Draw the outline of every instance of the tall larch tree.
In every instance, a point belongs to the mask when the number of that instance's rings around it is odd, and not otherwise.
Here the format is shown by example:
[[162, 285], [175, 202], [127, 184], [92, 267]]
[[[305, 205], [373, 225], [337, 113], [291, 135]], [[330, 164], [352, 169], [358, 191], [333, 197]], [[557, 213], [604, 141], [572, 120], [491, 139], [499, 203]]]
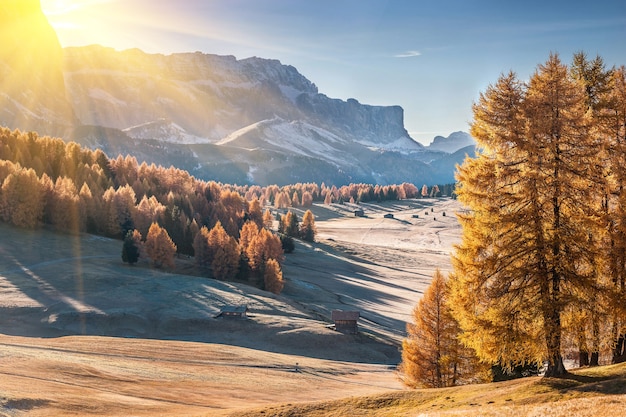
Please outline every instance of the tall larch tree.
[[[608, 91], [611, 72], [606, 70], [603, 59], [599, 56], [592, 60], [588, 59], [584, 52], [579, 52], [574, 55], [570, 70], [572, 78], [581, 85], [585, 92], [587, 112], [592, 122], [591, 134], [598, 140], [597, 158], [602, 169], [597, 170], [597, 191], [588, 204], [595, 203], [600, 214], [600, 221], [604, 226], [594, 231], [589, 240], [589, 244], [606, 248], [614, 246], [610, 243], [612, 239], [610, 231], [613, 216], [612, 199], [612, 174], [610, 142], [598, 128], [599, 117], [608, 103], [604, 98]], [[609, 291], [609, 274], [605, 273], [608, 262], [602, 250], [594, 252], [599, 256], [593, 261], [592, 269], [595, 286], [576, 296], [581, 302], [567, 310], [567, 317], [574, 326], [571, 330], [578, 345], [580, 366], [589, 365], [598, 367], [601, 344], [610, 342], [611, 337], [601, 324], [608, 319], [609, 312], [607, 308], [609, 303], [604, 299]]]
[[274, 216], [269, 209], [266, 209], [263, 214], [263, 227], [269, 230], [272, 230], [274, 223], [275, 219]]
[[547, 62], [540, 66], [527, 84], [519, 82], [513, 73], [501, 76], [495, 86], [490, 86], [473, 107], [474, 117], [471, 132], [481, 150], [479, 157], [467, 160], [459, 170], [457, 195], [469, 210], [459, 217], [463, 228], [462, 240], [453, 256], [454, 273], [451, 278], [451, 296], [454, 313], [463, 330], [463, 340], [485, 360], [507, 367], [526, 363], [547, 361], [546, 377], [557, 377], [566, 374], [562, 356], [562, 314], [567, 307], [578, 302], [575, 296], [593, 287], [594, 246], [589, 245], [590, 232], [598, 229], [593, 192], [598, 189], [595, 183], [598, 147], [590, 134], [584, 89], [569, 76], [568, 69], [556, 55], [551, 55]]
[[299, 234], [299, 223], [298, 219], [297, 214], [290, 210], [287, 214], [281, 217], [280, 222], [279, 232], [289, 236], [298, 238]]
[[7, 176], [0, 188], [0, 216], [4, 221], [19, 227], [28, 228], [35, 228], [41, 221], [43, 216], [44, 206], [43, 196], [40, 183], [35, 171], [31, 169], [17, 168], [17, 170]]
[[209, 247], [208, 239], [209, 231], [207, 227], [204, 225], [196, 235], [194, 239], [193, 245], [195, 262], [197, 266], [203, 269], [207, 270], [211, 265], [213, 255]]
[[284, 281], [282, 271], [280, 265], [278, 261], [274, 259], [269, 259], [266, 263], [265, 267], [264, 276], [264, 286], [265, 290], [271, 292], [275, 294], [280, 294], [284, 286]]
[[250, 244], [253, 239], [259, 232], [260, 228], [255, 222], [251, 221], [247, 221], [243, 226], [240, 232], [239, 242], [242, 252], [246, 252]]
[[255, 198], [248, 203], [248, 211], [247, 220], [253, 221], [259, 228], [263, 227], [263, 214], [261, 204], [257, 198]]
[[626, 298], [626, 172], [624, 168], [626, 164], [626, 67], [622, 66], [611, 71], [608, 88], [605, 93], [600, 96], [600, 108], [597, 114], [596, 132], [606, 140], [606, 151], [610, 173], [608, 177], [607, 194], [609, 198], [606, 205], [607, 243], [608, 252], [605, 254], [612, 299], [608, 308], [612, 322], [613, 346], [613, 363], [626, 361], [626, 306], [624, 302]]
[[304, 213], [299, 233], [301, 238], [302, 239], [309, 242], [314, 242], [317, 231], [315, 224], [315, 219], [313, 214], [309, 209]]
[[214, 278], [221, 280], [226, 280], [233, 279], [238, 275], [240, 264], [240, 256], [241, 252], [238, 244], [234, 237], [228, 235], [225, 242], [217, 248], [215, 256], [211, 266]]
[[484, 379], [487, 374], [485, 367], [480, 365], [476, 356], [472, 350], [464, 347], [458, 337], [461, 331], [448, 306], [448, 290], [445, 277], [440, 270], [436, 270], [433, 276], [433, 280], [421, 299], [413, 310], [413, 322], [407, 325], [407, 336], [402, 345], [402, 361], [400, 368], [403, 384], [414, 388], [419, 387], [438, 388], [463, 384]]
[[252, 240], [248, 246], [246, 253], [251, 270], [255, 272], [263, 272], [266, 264], [269, 259], [274, 259], [281, 263], [284, 257], [282, 246], [280, 239], [265, 228], [262, 228], [259, 232]]
[[235, 277], [239, 269], [240, 249], [238, 244], [234, 237], [230, 236], [222, 226], [219, 221], [214, 228], [212, 228], [208, 235], [208, 243], [209, 249], [213, 254], [211, 263], [211, 267], [214, 277], [221, 280], [231, 279]]
[[157, 223], [153, 223], [150, 227], [146, 237], [145, 246], [146, 253], [152, 260], [155, 267], [159, 268], [163, 267], [170, 268], [175, 268], [174, 258], [176, 253], [176, 246], [169, 236], [166, 230], [160, 227]]
[[59, 177], [56, 181], [54, 187], [49, 203], [51, 208], [50, 219], [52, 225], [58, 230], [68, 232], [77, 233], [82, 230], [81, 224], [83, 223], [79, 212], [79, 196], [73, 181], [69, 178], [65, 177]]

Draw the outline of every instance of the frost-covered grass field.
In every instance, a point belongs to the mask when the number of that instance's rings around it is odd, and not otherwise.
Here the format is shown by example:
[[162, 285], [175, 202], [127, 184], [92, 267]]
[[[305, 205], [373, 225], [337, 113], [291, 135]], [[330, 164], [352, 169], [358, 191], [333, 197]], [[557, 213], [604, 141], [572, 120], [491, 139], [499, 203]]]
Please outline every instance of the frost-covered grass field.
[[[319, 240], [316, 244], [299, 243], [283, 264], [287, 285], [279, 297], [240, 283], [221, 282], [197, 276], [191, 259], [178, 259], [175, 273], [151, 269], [145, 260], [132, 267], [121, 263], [121, 242], [89, 235], [65, 236], [44, 230], [28, 231], [0, 226], [0, 416], [123, 415], [240, 415], [247, 411], [251, 415], [463, 415], [478, 410], [485, 415], [524, 415], [526, 403], [540, 415], [546, 414], [551, 400], [559, 400], [558, 410], [570, 410], [557, 415], [589, 415], [590, 408], [623, 406], [623, 368], [615, 368], [619, 378], [575, 380], [572, 387], [547, 386], [538, 380], [442, 390], [406, 392], [394, 371], [400, 357], [399, 345], [412, 309], [428, 284], [435, 268], [450, 269], [449, 251], [461, 235], [454, 213], [460, 207], [450, 199], [424, 199], [380, 204], [361, 204], [365, 217], [355, 217], [353, 205], [314, 206]], [[360, 335], [348, 336], [329, 330], [331, 309], [360, 310]], [[249, 319], [232, 321], [215, 318], [222, 306], [245, 303], [250, 309]]]

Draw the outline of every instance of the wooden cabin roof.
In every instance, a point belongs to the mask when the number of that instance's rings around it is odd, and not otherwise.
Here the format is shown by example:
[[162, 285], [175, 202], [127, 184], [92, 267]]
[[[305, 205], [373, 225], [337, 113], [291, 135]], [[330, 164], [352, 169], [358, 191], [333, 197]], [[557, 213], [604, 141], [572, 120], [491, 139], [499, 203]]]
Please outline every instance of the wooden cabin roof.
[[357, 321], [360, 316], [360, 312], [358, 311], [351, 311], [333, 310], [331, 313], [331, 319], [334, 321], [340, 320], [341, 321]]

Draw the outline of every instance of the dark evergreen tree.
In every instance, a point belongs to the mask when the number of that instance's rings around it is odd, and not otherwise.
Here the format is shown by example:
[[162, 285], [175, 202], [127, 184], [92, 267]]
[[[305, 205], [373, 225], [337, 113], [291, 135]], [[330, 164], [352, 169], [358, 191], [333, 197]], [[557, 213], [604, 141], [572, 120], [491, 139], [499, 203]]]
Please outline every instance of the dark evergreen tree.
[[123, 262], [132, 265], [138, 261], [140, 254], [139, 248], [136, 241], [133, 230], [129, 230], [126, 235], [123, 242], [122, 254], [122, 258]]
[[292, 253], [295, 249], [295, 245], [294, 241], [292, 237], [282, 234], [280, 236], [280, 240], [282, 245], [283, 251], [286, 253]]

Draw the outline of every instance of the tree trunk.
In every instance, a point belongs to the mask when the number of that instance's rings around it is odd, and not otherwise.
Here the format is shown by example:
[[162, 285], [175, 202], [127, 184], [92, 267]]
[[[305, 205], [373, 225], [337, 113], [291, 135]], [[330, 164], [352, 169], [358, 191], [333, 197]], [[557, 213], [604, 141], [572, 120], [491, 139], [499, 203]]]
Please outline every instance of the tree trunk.
[[626, 335], [620, 334], [616, 341], [615, 347], [613, 352], [612, 363], [621, 363], [626, 361], [626, 352], [624, 352], [625, 346], [626, 348], [625, 337]]
[[544, 375], [544, 377], [549, 378], [557, 378], [562, 377], [567, 375], [568, 373], [564, 366], [562, 356], [559, 352], [555, 352], [549, 359], [548, 366]]
[[[593, 319], [592, 324], [592, 350], [591, 355], [590, 366], [599, 366], [600, 337], [599, 319], [597, 314], [592, 314]], [[592, 312], [595, 313], [595, 310]]]
[[589, 366], [589, 352], [585, 351], [587, 350], [579, 350], [579, 367]]
[[[564, 366], [561, 351], [561, 333], [562, 331], [560, 313], [559, 309], [554, 304], [544, 307], [544, 323], [546, 334], [546, 345], [548, 356], [548, 366], [544, 376], [547, 377], [562, 377], [568, 374]], [[559, 289], [557, 276], [553, 271], [553, 293], [558, 295]]]

